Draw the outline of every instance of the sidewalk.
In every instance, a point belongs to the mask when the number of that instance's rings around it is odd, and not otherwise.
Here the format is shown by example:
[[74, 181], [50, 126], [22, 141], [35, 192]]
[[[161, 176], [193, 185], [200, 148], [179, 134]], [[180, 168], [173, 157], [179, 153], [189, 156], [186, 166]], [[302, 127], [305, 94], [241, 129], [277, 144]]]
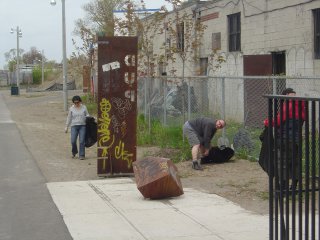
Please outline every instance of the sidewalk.
[[209, 194], [185, 187], [183, 196], [164, 200], [152, 200], [144, 199], [133, 181], [129, 178], [110, 179], [87, 181], [65, 182], [47, 183], [48, 188], [74, 240], [141, 240], [145, 239], [162, 240], [237, 240], [258, 240], [268, 239], [268, 215], [257, 215], [249, 212], [229, 201], [214, 194]]

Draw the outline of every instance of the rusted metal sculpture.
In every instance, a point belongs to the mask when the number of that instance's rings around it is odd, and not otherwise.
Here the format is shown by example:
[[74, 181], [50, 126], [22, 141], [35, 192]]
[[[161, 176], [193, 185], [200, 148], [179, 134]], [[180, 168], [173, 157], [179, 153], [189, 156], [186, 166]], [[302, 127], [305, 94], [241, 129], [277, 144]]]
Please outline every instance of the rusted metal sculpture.
[[102, 175], [106, 176], [111, 175], [133, 175], [132, 163], [136, 160], [136, 136], [137, 102], [137, 37], [98, 37], [98, 142], [98, 149], [97, 153], [98, 157], [98, 175]]
[[171, 197], [176, 197], [181, 195], [184, 193], [180, 179], [178, 175], [177, 169], [171, 160], [166, 158], [152, 157], [148, 157], [144, 159], [137, 161], [133, 163], [133, 168], [135, 176], [137, 187], [142, 194], [145, 198], [156, 199], [161, 199]]

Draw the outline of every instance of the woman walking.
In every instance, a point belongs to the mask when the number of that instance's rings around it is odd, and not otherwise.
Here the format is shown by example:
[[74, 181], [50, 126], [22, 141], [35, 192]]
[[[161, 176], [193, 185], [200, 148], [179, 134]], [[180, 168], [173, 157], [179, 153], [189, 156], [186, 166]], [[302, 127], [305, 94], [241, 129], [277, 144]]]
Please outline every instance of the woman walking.
[[65, 132], [66, 134], [68, 131], [68, 127], [71, 126], [71, 136], [72, 154], [72, 158], [74, 158], [78, 153], [77, 140], [79, 135], [79, 159], [84, 161], [85, 157], [85, 146], [86, 124], [86, 117], [90, 115], [89, 114], [87, 108], [82, 102], [80, 96], [74, 96], [72, 99], [73, 104], [69, 109], [68, 115], [66, 123]]

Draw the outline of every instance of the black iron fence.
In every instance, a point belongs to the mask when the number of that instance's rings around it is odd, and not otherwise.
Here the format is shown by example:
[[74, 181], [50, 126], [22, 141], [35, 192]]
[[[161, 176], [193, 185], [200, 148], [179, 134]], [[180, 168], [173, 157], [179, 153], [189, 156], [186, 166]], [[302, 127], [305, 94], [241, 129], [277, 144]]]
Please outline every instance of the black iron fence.
[[269, 189], [269, 214], [270, 240], [309, 239], [313, 240], [320, 239], [320, 219], [319, 215], [320, 203], [319, 192], [320, 180], [319, 176], [320, 170], [319, 156], [320, 154], [319, 131], [320, 127], [319, 123], [320, 115], [320, 98], [313, 98], [272, 95], [267, 95], [268, 103], [268, 127], [266, 131], [267, 141], [264, 142], [268, 145], [265, 159], [268, 159]]

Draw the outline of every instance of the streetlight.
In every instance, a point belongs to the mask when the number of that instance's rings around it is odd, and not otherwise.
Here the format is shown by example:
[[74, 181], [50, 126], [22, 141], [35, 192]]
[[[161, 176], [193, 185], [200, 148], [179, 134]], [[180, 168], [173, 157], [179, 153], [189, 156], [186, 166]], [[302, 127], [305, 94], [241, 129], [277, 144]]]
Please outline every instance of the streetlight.
[[42, 52], [39, 51], [39, 54], [41, 54], [41, 62], [42, 66], [41, 64], [42, 76], [42, 86], [44, 82], [44, 50], [40, 51]]
[[[65, 13], [65, 0], [61, 0], [62, 6], [62, 36], [63, 54], [63, 92], [64, 106], [64, 110], [67, 111], [68, 111], [68, 107], [67, 102], [68, 98], [67, 83], [67, 70], [66, 51], [66, 32]], [[56, 4], [56, 0], [51, 0], [50, 3], [53, 6], [57, 5]]]
[[19, 75], [19, 57], [20, 59], [19, 52], [19, 38], [23, 37], [22, 36], [22, 32], [18, 25], [16, 28], [17, 29], [11, 28], [10, 34], [11, 33], [12, 35], [15, 31], [16, 32], [17, 44], [17, 58], [16, 75], [17, 81], [18, 93], [19, 95], [19, 88], [20, 84]]

